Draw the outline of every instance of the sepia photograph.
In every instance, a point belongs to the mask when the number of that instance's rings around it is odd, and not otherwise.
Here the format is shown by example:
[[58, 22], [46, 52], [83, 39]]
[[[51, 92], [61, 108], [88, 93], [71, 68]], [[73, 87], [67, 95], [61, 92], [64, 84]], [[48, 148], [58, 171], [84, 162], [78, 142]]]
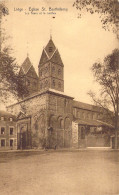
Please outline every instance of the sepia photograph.
[[57, 0], [0, 0], [0, 195], [107, 195], [119, 195], [119, 0], [67, 0], [63, 1]]

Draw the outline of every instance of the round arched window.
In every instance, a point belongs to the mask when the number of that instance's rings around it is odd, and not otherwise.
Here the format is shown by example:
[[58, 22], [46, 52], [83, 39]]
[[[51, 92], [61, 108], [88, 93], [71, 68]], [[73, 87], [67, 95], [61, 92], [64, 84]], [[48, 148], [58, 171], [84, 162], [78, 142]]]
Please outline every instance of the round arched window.
[[55, 72], [55, 67], [53, 65], [52, 70], [52, 72]]
[[55, 80], [53, 80], [53, 86], [55, 86]]
[[59, 81], [58, 86], [60, 89], [61, 87], [61, 83]]
[[45, 83], [45, 87], [49, 86], [48, 85], [48, 81], [46, 79]]
[[59, 76], [61, 74], [61, 70], [59, 68], [58, 73]]

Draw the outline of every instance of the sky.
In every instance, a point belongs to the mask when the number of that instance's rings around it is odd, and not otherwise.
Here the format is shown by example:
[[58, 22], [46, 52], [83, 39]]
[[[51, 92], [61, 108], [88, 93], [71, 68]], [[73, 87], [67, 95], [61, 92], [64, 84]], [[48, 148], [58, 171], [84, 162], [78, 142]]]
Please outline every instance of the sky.
[[[52, 35], [53, 42], [58, 49], [64, 64], [64, 90], [65, 94], [72, 96], [77, 100], [87, 103], [92, 103], [91, 98], [87, 94], [88, 90], [92, 90], [98, 93], [100, 87], [94, 82], [94, 78], [91, 71], [91, 66], [98, 60], [102, 61], [107, 54], [111, 53], [113, 49], [117, 48], [117, 40], [115, 35], [113, 32], [102, 29], [102, 25], [98, 14], [91, 15], [91, 14], [85, 12], [82, 14], [82, 18], [78, 18], [78, 12], [74, 6], [73, 8], [73, 0], [66, 0], [61, 2], [60, 0], [33, 0], [35, 1], [27, 0], [7, 0], [6, 3], [9, 9], [9, 15], [3, 19], [3, 26], [5, 29], [6, 35], [10, 36], [7, 42], [13, 50], [12, 49], [12, 54], [16, 59], [16, 60], [20, 66], [27, 56], [27, 52], [29, 55], [29, 57], [37, 73], [38, 71], [38, 65], [41, 55], [43, 49], [47, 44], [50, 38], [50, 35]], [[32, 12], [33, 9], [37, 11]], [[60, 11], [58, 10], [60, 7]]]

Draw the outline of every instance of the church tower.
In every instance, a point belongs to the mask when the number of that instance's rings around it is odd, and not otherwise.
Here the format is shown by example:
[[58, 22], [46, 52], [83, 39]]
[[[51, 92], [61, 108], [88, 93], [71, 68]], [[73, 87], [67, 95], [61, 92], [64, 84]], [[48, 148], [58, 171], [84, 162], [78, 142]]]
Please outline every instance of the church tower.
[[33, 93], [38, 91], [38, 77], [34, 68], [28, 56], [27, 57], [21, 66], [19, 73], [19, 75], [21, 75], [23, 79], [23, 81], [27, 88], [28, 92], [28, 94], [26, 96], [33, 94]]
[[59, 91], [64, 92], [64, 66], [61, 59], [60, 55], [57, 48], [55, 46], [52, 39], [51, 37], [48, 43], [44, 49], [43, 49], [41, 57], [38, 68], [39, 72], [39, 90], [42, 91], [50, 89], [53, 89]]

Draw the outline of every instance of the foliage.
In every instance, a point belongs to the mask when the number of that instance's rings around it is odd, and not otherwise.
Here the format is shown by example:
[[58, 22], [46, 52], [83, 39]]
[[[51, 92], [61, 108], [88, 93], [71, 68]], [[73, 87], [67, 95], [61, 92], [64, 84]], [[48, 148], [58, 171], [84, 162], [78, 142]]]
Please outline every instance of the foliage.
[[6, 41], [6, 38], [4, 34], [3, 36], [2, 30], [3, 30], [1, 26], [2, 21], [2, 17], [8, 15], [9, 13], [8, 9], [7, 8], [3, 2], [0, 2], [0, 98], [0, 102], [4, 102], [5, 103], [11, 97], [17, 98], [17, 99], [21, 98], [25, 95], [28, 94], [27, 88], [25, 86], [24, 80], [23, 76], [20, 76], [19, 73], [19, 67], [15, 61], [15, 58], [11, 57], [9, 53], [10, 53], [10, 51], [9, 47], [4, 48], [3, 44], [3, 40]]
[[90, 91], [89, 94], [98, 105], [108, 110], [110, 104], [112, 106], [114, 114], [114, 119], [116, 138], [117, 134], [119, 111], [119, 51], [118, 49], [114, 49], [113, 52], [105, 57], [103, 63], [98, 62], [93, 64], [92, 69], [96, 82], [98, 82], [101, 87], [100, 94], [100, 98], [96, 98], [95, 94], [94, 93]]
[[1, 17], [9, 14], [9, 10], [8, 9], [5, 5], [4, 2], [0, 2], [0, 15]]
[[118, 38], [119, 38], [119, 33], [118, 35], [119, 27], [119, 4], [118, 0], [75, 0], [75, 1], [73, 5], [79, 12], [79, 19], [82, 15], [82, 10], [84, 10], [90, 13], [91, 14], [98, 13], [102, 23], [102, 27], [106, 30], [108, 30], [112, 28], [113, 32], [116, 33]]
[[23, 81], [23, 76], [22, 78], [19, 74], [19, 66], [16, 64], [15, 59], [8, 54], [7, 49], [3, 49], [5, 50], [2, 52], [0, 52], [0, 93], [1, 101], [4, 102], [9, 98], [10, 94], [11, 94], [16, 98], [21, 98], [28, 92]]

